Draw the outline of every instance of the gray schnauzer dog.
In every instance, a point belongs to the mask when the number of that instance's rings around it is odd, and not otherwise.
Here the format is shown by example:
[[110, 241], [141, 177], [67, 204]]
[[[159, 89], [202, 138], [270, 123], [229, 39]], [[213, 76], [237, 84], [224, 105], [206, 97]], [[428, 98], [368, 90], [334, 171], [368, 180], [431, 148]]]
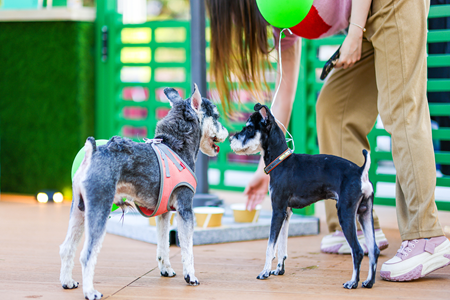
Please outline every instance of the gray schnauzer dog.
[[[143, 208], [157, 210], [161, 171], [152, 143], [137, 143], [125, 138], [113, 137], [104, 145], [97, 147], [94, 138], [88, 138], [85, 145], [86, 156], [73, 178], [73, 198], [67, 235], [64, 242], [60, 247], [61, 264], [60, 282], [65, 289], [77, 288], [79, 283], [71, 278], [76, 247], [85, 229], [86, 232], [84, 246], [79, 259], [82, 265], [83, 291], [86, 299], [100, 299], [103, 295], [93, 288], [94, 269], [106, 231], [106, 224], [113, 203], [123, 208], [133, 202]], [[167, 87], [164, 91], [172, 107], [167, 116], [158, 122], [154, 139], [168, 147], [179, 157], [190, 170], [194, 170], [199, 149], [208, 156], [218, 155], [219, 149], [216, 143], [224, 141], [229, 134], [218, 120], [219, 114], [215, 105], [207, 99], [201, 97], [196, 85], [195, 90], [189, 99], [183, 100], [176, 90]], [[193, 189], [183, 185], [175, 187], [169, 199], [169, 205], [177, 210], [177, 222], [182, 258], [184, 279], [190, 286], [199, 284], [194, 272], [193, 243], [194, 218], [192, 205], [194, 193]], [[169, 261], [169, 227], [170, 211], [157, 217], [158, 242], [157, 249], [157, 261], [162, 276], [171, 277], [176, 275]], [[123, 201], [124, 196], [128, 201]]]
[[[367, 242], [370, 262], [370, 267], [367, 280], [363, 282], [362, 287], [371, 288], [375, 281], [376, 266], [380, 250], [376, 246], [372, 213], [373, 201], [373, 187], [368, 177], [368, 172], [370, 165], [370, 157], [367, 151], [362, 150], [366, 161], [362, 167], [340, 157], [329, 155], [317, 155], [295, 154], [288, 147], [283, 133], [267, 106], [257, 103], [254, 108], [255, 112], [248, 119], [245, 127], [238, 133], [231, 138], [231, 148], [238, 154], [254, 154], [261, 152], [266, 166], [265, 171], [270, 177], [270, 195], [273, 209], [269, 239], [266, 254], [266, 262], [263, 270], [256, 279], [265, 279], [272, 275], [283, 275], [285, 271], [285, 261], [287, 257], [287, 243], [289, 220], [292, 213], [292, 208], [303, 208], [322, 199], [336, 199], [339, 221], [343, 232], [352, 250], [353, 266], [353, 272], [352, 279], [343, 285], [349, 289], [358, 287], [360, 267], [364, 252], [359, 243], [357, 237], [356, 218], [357, 214]], [[271, 270], [272, 261], [275, 257], [275, 251], [278, 242], [278, 262], [276, 270]]]

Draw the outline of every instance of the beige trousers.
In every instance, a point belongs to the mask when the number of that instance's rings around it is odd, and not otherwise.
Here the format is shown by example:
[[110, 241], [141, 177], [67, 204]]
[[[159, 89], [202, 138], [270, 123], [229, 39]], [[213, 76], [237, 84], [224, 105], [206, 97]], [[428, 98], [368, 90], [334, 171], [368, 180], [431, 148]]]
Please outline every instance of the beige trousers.
[[[370, 149], [367, 137], [379, 113], [386, 130], [391, 134], [393, 160], [396, 168], [396, 206], [399, 229], [403, 240], [444, 235], [438, 219], [434, 195], [436, 180], [436, 173], [429, 110], [426, 95], [427, 68], [426, 61], [427, 16], [429, 8], [429, 0], [373, 0], [370, 15], [366, 24], [367, 31], [364, 35], [361, 60], [350, 69], [339, 69], [332, 72], [323, 87], [316, 104], [318, 142], [321, 153], [337, 155], [348, 159], [359, 165], [363, 163], [362, 149]], [[325, 200], [327, 222], [330, 232], [340, 229], [334, 200]], [[380, 228], [378, 218], [374, 213], [374, 228]]]

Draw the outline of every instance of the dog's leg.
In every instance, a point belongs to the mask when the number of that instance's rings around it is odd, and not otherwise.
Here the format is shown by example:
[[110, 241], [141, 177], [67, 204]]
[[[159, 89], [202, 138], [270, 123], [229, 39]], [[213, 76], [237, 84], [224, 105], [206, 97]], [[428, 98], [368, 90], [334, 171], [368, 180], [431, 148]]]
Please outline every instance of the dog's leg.
[[171, 267], [169, 259], [169, 231], [171, 212], [166, 213], [156, 217], [156, 223], [158, 235], [157, 254], [157, 258], [158, 264], [160, 271], [161, 276], [168, 277], [172, 277], [176, 275], [174, 271]]
[[[361, 262], [364, 256], [364, 252], [359, 242], [357, 237], [356, 218], [356, 209], [355, 205], [348, 205], [349, 197], [342, 197], [342, 194], [338, 203], [338, 212], [339, 222], [343, 231], [345, 237], [347, 241], [350, 246], [352, 252], [353, 268], [353, 272], [351, 280], [345, 283], [344, 284], [344, 288], [351, 289], [356, 289], [358, 285], [359, 280], [360, 268]], [[359, 202], [355, 204], [359, 204]]]
[[74, 259], [77, 246], [84, 231], [84, 211], [81, 211], [79, 207], [80, 200], [83, 201], [80, 196], [79, 192], [74, 190], [73, 199], [70, 214], [69, 226], [65, 240], [60, 247], [61, 266], [60, 277], [61, 284], [64, 289], [72, 289], [78, 287], [79, 283], [72, 278], [72, 272], [74, 264]]
[[283, 275], [285, 272], [285, 261], [287, 258], [287, 243], [288, 237], [289, 221], [292, 214], [292, 209], [288, 207], [286, 218], [283, 223], [278, 240], [278, 261], [277, 268], [276, 270], [272, 270], [270, 274], [273, 275]]
[[266, 254], [266, 260], [263, 271], [257, 276], [257, 279], [265, 279], [269, 277], [271, 273], [272, 262], [274, 258], [275, 250], [279, 235], [281, 229], [286, 219], [287, 215], [287, 207], [278, 207], [274, 206], [274, 201], [272, 200], [273, 211], [271, 223], [270, 232]]
[[185, 281], [190, 285], [195, 286], [200, 284], [198, 280], [195, 276], [194, 264], [193, 247], [194, 216], [192, 206], [193, 192], [186, 188], [177, 194], [177, 201], [178, 205], [177, 210], [177, 219], [178, 237], [180, 242], [183, 266], [183, 273]]
[[92, 193], [88, 193], [88, 199], [85, 199], [86, 211], [85, 229], [86, 233], [84, 246], [80, 256], [80, 261], [82, 266], [83, 282], [83, 290], [85, 298], [89, 300], [99, 299], [103, 296], [101, 293], [94, 289], [93, 282], [94, 272], [98, 254], [100, 251], [106, 230], [106, 224], [111, 208], [114, 196], [115, 195], [101, 190], [97, 190], [95, 195]]
[[362, 287], [371, 288], [375, 282], [375, 279], [377, 263], [380, 251], [376, 243], [375, 239], [375, 235], [373, 221], [373, 194], [367, 199], [367, 209], [363, 212], [359, 214], [359, 221], [362, 227], [364, 234], [369, 254], [370, 267], [369, 270], [367, 280], [362, 283]]

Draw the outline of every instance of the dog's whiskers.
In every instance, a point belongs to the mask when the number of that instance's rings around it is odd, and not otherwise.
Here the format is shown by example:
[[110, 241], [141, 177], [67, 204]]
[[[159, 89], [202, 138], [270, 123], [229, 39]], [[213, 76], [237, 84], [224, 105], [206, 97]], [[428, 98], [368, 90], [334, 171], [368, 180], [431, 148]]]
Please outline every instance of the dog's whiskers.
[[124, 223], [124, 219], [125, 211], [126, 210], [122, 209], [122, 213], [121, 217], [119, 221], [122, 223], [122, 227]]

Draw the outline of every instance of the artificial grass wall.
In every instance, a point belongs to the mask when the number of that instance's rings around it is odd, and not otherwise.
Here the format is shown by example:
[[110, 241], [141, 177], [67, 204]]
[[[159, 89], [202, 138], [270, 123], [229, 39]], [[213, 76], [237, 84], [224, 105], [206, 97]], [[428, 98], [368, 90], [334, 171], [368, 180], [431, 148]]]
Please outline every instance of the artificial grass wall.
[[70, 193], [71, 183], [71, 165], [76, 154], [83, 145], [87, 136], [94, 134], [94, 23], [86, 22], [68, 22], [0, 22], [0, 142], [1, 192], [33, 194], [42, 189], [56, 189]]

